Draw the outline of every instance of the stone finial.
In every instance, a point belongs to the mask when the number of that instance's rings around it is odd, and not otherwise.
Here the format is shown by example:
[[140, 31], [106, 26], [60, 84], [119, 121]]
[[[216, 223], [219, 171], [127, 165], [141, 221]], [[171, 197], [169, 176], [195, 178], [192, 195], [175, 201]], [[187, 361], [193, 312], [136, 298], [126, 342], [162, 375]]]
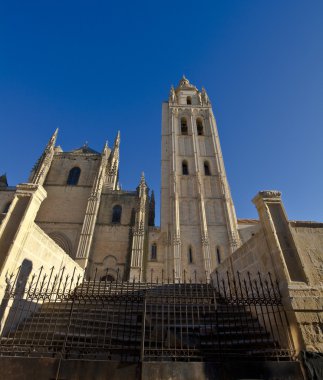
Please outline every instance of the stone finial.
[[7, 177], [6, 174], [4, 174], [0, 176], [0, 187], [8, 187]]
[[181, 86], [185, 86], [190, 85], [190, 83], [188, 79], [186, 78], [184, 74], [183, 73], [182, 79], [181, 77], [180, 84]]
[[176, 91], [184, 89], [188, 89], [193, 90], [191, 89], [198, 91], [196, 87], [190, 83], [188, 79], [183, 75], [176, 90]]
[[119, 132], [118, 130], [117, 135], [115, 139], [114, 145], [115, 147], [120, 145], [120, 130]]
[[57, 137], [59, 129], [60, 128], [56, 128], [56, 129], [51, 137], [49, 141], [49, 143], [54, 143], [55, 145]]
[[57, 127], [56, 129], [49, 140], [47, 145], [45, 149], [45, 151], [47, 151], [51, 149], [54, 149], [55, 147], [56, 142], [59, 129]]
[[204, 87], [202, 87], [201, 94], [201, 99], [203, 103], [203, 104], [208, 105], [210, 104], [210, 101], [208, 96]]
[[109, 150], [108, 141], [107, 139], [102, 150], [102, 153], [100, 154], [104, 155], [108, 155], [107, 154]]
[[144, 172], [141, 173], [141, 177], [140, 184], [141, 186], [144, 185], [146, 186], [146, 182]]
[[169, 102], [173, 104], [176, 103], [176, 96], [175, 91], [173, 86], [172, 84], [169, 96]]
[[55, 146], [58, 133], [58, 129], [57, 127], [55, 131], [49, 140], [44, 150], [42, 155], [37, 162], [32, 170], [31, 177], [30, 175], [29, 182], [33, 183], [42, 184], [43, 184], [44, 181], [49, 169], [55, 150]]

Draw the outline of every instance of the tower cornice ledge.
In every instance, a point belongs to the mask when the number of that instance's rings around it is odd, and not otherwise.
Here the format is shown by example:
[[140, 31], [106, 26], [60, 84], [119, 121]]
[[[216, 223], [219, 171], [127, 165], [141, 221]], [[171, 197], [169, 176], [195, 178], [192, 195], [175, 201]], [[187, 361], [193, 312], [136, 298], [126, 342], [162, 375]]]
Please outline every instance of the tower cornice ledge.
[[263, 191], [259, 191], [257, 195], [253, 198], [253, 202], [254, 204], [256, 200], [260, 198], [265, 199], [280, 199], [281, 197], [281, 192], [277, 190], [261, 190]]

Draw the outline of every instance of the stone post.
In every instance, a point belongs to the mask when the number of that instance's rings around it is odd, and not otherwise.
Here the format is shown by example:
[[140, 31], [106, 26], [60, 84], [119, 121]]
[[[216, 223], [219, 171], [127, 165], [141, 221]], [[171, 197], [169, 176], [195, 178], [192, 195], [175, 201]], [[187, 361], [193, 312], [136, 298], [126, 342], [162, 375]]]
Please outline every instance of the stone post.
[[[7, 273], [11, 273], [17, 268], [18, 268], [22, 261], [21, 255], [25, 241], [32, 228], [33, 224], [42, 201], [46, 198], [47, 194], [43, 187], [38, 184], [24, 183], [17, 186], [16, 193], [9, 210], [0, 227], [0, 282], [1, 286], [5, 286], [5, 277]], [[0, 292], [2, 293], [3, 288]]]
[[297, 250], [289, 225], [287, 217], [281, 198], [281, 193], [278, 191], [260, 191], [253, 200], [253, 202], [256, 206], [265, 235], [266, 239], [272, 258], [273, 267], [275, 268], [276, 274], [280, 279], [284, 279], [288, 283], [292, 281], [299, 281], [304, 282], [308, 281], [301, 258]]

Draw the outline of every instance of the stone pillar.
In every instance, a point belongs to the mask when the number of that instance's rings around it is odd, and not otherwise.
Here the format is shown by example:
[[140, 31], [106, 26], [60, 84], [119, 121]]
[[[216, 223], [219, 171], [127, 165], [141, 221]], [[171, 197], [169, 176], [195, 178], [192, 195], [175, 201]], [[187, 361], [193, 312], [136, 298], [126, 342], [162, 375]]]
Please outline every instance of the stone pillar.
[[209, 244], [208, 231], [206, 217], [204, 197], [204, 190], [201, 178], [199, 167], [199, 159], [200, 155], [199, 146], [196, 140], [196, 122], [191, 114], [191, 123], [193, 134], [192, 132], [194, 158], [195, 170], [196, 186], [199, 205], [199, 211], [201, 235], [201, 244], [202, 248], [205, 274], [206, 274], [206, 280], [210, 281], [211, 267], [210, 248]]
[[101, 163], [96, 177], [92, 188], [90, 196], [88, 200], [86, 211], [83, 223], [75, 260], [82, 268], [86, 268], [88, 263], [90, 251], [92, 243], [95, 226], [100, 203], [102, 190], [106, 174], [108, 164], [109, 150], [106, 143], [102, 153]]
[[172, 243], [174, 266], [174, 272], [172, 276], [175, 282], [181, 282], [182, 274], [182, 259], [181, 248], [180, 221], [179, 200], [179, 196], [177, 172], [177, 150], [176, 143], [177, 145], [176, 134], [176, 122], [178, 114], [178, 109], [176, 108], [171, 109], [171, 129], [172, 159], [172, 166], [171, 170], [172, 174], [171, 179], [172, 183], [170, 185], [170, 200], [173, 201], [173, 223], [174, 221], [173, 230]]
[[228, 232], [230, 247], [233, 253], [241, 244], [238, 232], [237, 225], [237, 221], [234, 207], [229, 186], [226, 175], [220, 142], [215, 119], [213, 113], [210, 108], [208, 112], [210, 126], [212, 137], [213, 144], [215, 148], [215, 156], [217, 168], [218, 169], [219, 181], [223, 198], [224, 206], [224, 211]]
[[13, 272], [21, 263], [21, 259], [20, 254], [23, 248], [24, 242], [32, 228], [33, 224], [42, 201], [46, 198], [47, 194], [43, 187], [41, 185], [28, 183], [24, 183], [17, 186], [17, 189], [9, 210], [0, 226], [0, 278], [2, 285], [4, 282], [4, 274]]
[[253, 202], [257, 208], [264, 233], [269, 250], [276, 277], [278, 279], [283, 298], [283, 302], [289, 322], [289, 325], [296, 353], [303, 349], [318, 351], [322, 351], [323, 343], [323, 339], [322, 334], [318, 332], [320, 323], [320, 313], [322, 309], [322, 302], [323, 298], [321, 286], [317, 287], [311, 283], [306, 273], [302, 257], [298, 251], [287, 217], [281, 198], [281, 193], [277, 191], [261, 191], [254, 197]]
[[144, 174], [142, 172], [141, 180], [140, 184], [137, 190], [139, 195], [138, 208], [136, 214], [136, 219], [133, 234], [130, 271], [129, 281], [135, 281], [139, 282], [143, 281], [143, 260], [144, 254], [145, 232], [148, 225], [148, 210], [149, 206], [148, 189], [145, 180]]
[[256, 206], [265, 235], [266, 239], [272, 258], [272, 262], [278, 277], [282, 279], [286, 279], [287, 282], [296, 281], [307, 282], [308, 280], [306, 276], [301, 258], [297, 250], [289, 225], [286, 213], [281, 200], [281, 193], [278, 191], [260, 191], [255, 198], [254, 196], [253, 202]]

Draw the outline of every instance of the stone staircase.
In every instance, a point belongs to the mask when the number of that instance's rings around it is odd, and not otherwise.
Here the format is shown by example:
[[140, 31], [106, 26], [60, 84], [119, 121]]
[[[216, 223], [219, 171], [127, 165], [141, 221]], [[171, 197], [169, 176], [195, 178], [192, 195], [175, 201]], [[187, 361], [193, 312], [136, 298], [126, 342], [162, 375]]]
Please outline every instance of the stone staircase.
[[38, 357], [63, 355], [66, 359], [115, 360], [132, 362], [141, 361], [215, 361], [250, 358], [261, 360], [279, 355], [281, 359], [289, 360], [289, 353], [281, 349], [270, 333], [263, 327], [264, 323], [257, 314], [257, 308], [252, 308], [229, 301], [217, 294], [210, 284], [154, 284], [121, 282], [111, 283], [102, 282], [86, 282], [76, 288], [67, 296], [62, 295], [48, 301], [45, 296], [43, 302], [24, 304], [23, 318], [19, 318], [19, 306], [14, 311], [16, 316], [11, 315], [11, 325], [1, 339], [0, 350], [2, 354], [26, 355]]

